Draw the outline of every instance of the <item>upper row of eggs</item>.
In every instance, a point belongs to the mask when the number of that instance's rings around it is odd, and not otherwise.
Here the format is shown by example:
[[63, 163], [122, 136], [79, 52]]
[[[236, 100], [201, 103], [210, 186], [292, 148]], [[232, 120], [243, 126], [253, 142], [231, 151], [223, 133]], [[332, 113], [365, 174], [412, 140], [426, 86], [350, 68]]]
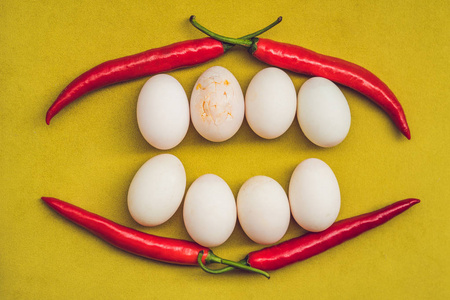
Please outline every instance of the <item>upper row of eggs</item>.
[[351, 119], [349, 106], [341, 90], [332, 82], [324, 78], [318, 77], [311, 78], [302, 85], [297, 95], [294, 85], [287, 73], [280, 69], [272, 67], [263, 69], [253, 77], [246, 91], [245, 99], [238, 81], [231, 72], [221, 66], [215, 66], [206, 70], [198, 79], [192, 91], [190, 103], [182, 86], [174, 77], [166, 74], [155, 75], [145, 83], [139, 95], [137, 106], [137, 119], [139, 128], [144, 138], [154, 147], [163, 150], [171, 149], [179, 144], [187, 134], [190, 118], [197, 132], [206, 139], [215, 142], [221, 142], [230, 138], [239, 130], [245, 116], [250, 127], [259, 136], [266, 139], [275, 139], [288, 130], [296, 115], [301, 128], [306, 137], [315, 144], [322, 147], [332, 147], [342, 142], [349, 132]]

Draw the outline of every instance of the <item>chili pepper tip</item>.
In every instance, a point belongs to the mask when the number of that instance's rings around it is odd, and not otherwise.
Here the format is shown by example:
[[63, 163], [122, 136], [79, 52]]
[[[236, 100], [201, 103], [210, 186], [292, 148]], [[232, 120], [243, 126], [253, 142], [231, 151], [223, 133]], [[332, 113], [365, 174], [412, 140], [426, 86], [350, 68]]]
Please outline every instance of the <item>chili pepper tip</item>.
[[404, 130], [404, 134], [409, 141], [411, 138], [411, 136], [409, 128], [407, 128]]
[[413, 205], [421, 202], [419, 199], [414, 198], [412, 198], [410, 203], [413, 204]]
[[46, 114], [46, 124], [49, 125], [50, 125], [50, 122], [54, 116], [58, 113], [60, 109], [55, 108], [54, 104], [52, 104], [52, 105], [48, 110]]
[[51, 200], [51, 197], [41, 197], [41, 201], [42, 200], [47, 203]]
[[41, 200], [45, 202], [45, 204], [53, 208], [54, 207], [60, 202], [61, 202], [61, 201], [55, 198], [51, 197], [41, 197]]

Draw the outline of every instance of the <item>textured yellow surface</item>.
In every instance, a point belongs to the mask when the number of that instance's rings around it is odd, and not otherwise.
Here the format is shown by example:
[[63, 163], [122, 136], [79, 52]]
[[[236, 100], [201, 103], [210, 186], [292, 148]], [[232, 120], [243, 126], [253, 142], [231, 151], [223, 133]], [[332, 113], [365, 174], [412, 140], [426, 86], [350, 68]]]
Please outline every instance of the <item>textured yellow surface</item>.
[[[450, 105], [449, 64], [450, 6], [447, 1], [256, 1], [248, 4], [241, 1], [42, 1], [4, 1], [0, 1], [0, 183], [0, 299], [143, 299], [228, 297], [299, 299], [449, 299], [450, 258], [449, 125]], [[283, 137], [270, 141], [257, 137], [245, 122], [235, 138], [223, 143], [210, 143], [200, 137], [191, 126], [185, 140], [172, 151], [157, 151], [144, 141], [137, 127], [135, 109], [138, 94], [145, 78], [103, 89], [85, 96], [65, 109], [47, 126], [44, 121], [46, 111], [63, 87], [82, 72], [104, 61], [180, 41], [204, 37], [187, 22], [192, 13], [207, 27], [227, 36], [241, 36], [265, 26], [281, 15], [285, 19], [262, 37], [299, 45], [363, 65], [383, 79], [401, 100], [409, 122], [413, 139], [409, 141], [401, 135], [383, 111], [358, 93], [341, 87], [348, 100], [352, 115], [350, 134], [341, 145], [330, 149], [317, 148], [305, 138], [296, 121]], [[342, 196], [340, 219], [371, 211], [407, 197], [419, 197], [423, 202], [390, 222], [336, 248], [308, 260], [271, 273], [271, 279], [240, 272], [212, 276], [195, 267], [183, 267], [154, 262], [127, 254], [108, 245], [54, 213], [39, 200], [41, 196], [57, 197], [125, 225], [154, 234], [189, 239], [183, 225], [181, 209], [164, 225], [154, 228], [142, 228], [131, 219], [126, 206], [127, 189], [135, 172], [149, 158], [164, 152], [175, 154], [184, 163], [189, 185], [201, 174], [214, 173], [226, 180], [236, 195], [243, 182], [254, 175], [269, 175], [287, 189], [290, 176], [296, 165], [305, 158], [316, 157], [328, 162], [339, 180]], [[169, 73], [179, 80], [189, 96], [198, 75], [213, 65], [225, 66], [236, 76], [245, 91], [253, 75], [266, 66], [249, 56], [243, 48], [235, 48], [226, 55], [210, 63]], [[231, 238], [223, 245], [214, 249], [216, 254], [235, 260], [260, 247], [249, 240], [238, 225]], [[284, 240], [305, 233], [292, 220]], [[297, 90], [308, 77], [289, 73]]]

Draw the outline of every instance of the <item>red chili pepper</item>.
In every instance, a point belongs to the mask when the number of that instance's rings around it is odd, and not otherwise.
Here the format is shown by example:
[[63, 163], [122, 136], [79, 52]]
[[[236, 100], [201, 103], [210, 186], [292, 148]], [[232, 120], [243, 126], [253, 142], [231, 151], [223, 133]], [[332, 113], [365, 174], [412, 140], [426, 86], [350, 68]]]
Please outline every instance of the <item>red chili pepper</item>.
[[[257, 251], [249, 253], [245, 260], [238, 263], [245, 263], [251, 267], [267, 271], [275, 270], [306, 259], [321, 253], [329, 249], [355, 237], [371, 229], [381, 225], [413, 206], [421, 201], [417, 199], [405, 199], [392, 204], [379, 210], [336, 222], [336, 223], [324, 231], [315, 233], [307, 233], [304, 235], [281, 243], [273, 246], [267, 247]], [[200, 265], [205, 271], [214, 273], [214, 270], [207, 269], [200, 261]]]
[[[196, 65], [207, 62], [220, 56], [230, 49], [233, 45], [223, 43], [211, 38], [202, 38], [204, 39], [191, 40], [173, 44], [160, 48], [148, 50], [144, 52], [108, 61], [96, 66], [82, 74], [71, 82], [60, 94], [47, 112], [46, 119], [46, 123], [49, 124], [51, 119], [62, 109], [69, 104], [80, 97], [90, 92], [109, 85], [159, 73]], [[280, 22], [281, 18], [276, 21], [265, 28], [242, 38], [252, 38], [268, 30]], [[191, 19], [196, 18], [192, 15]]]
[[251, 54], [258, 59], [268, 64], [298, 73], [313, 76], [323, 77], [335, 82], [351, 88], [366, 96], [383, 109], [389, 116], [401, 132], [409, 139], [411, 138], [410, 132], [402, 106], [394, 94], [385, 83], [372, 73], [366, 69], [353, 63], [337, 58], [320, 54], [302, 47], [294, 45], [282, 43], [267, 39], [256, 38], [246, 39], [237, 39], [225, 37], [214, 33], [199, 24], [195, 20], [191, 20], [192, 24], [201, 31], [214, 38], [220, 41], [232, 44], [237, 44], [248, 47]]
[[184, 240], [161, 237], [138, 231], [118, 224], [100, 216], [58, 199], [47, 197], [42, 197], [42, 199], [47, 205], [66, 218], [76, 224], [84, 228], [105, 241], [127, 252], [154, 260], [175, 264], [186, 265], [198, 265], [198, 253], [202, 253], [200, 260], [202, 264], [209, 263], [218, 263], [249, 271], [258, 273], [269, 278], [267, 273], [236, 262], [223, 259], [217, 256], [208, 248], [199, 245], [193, 242]]

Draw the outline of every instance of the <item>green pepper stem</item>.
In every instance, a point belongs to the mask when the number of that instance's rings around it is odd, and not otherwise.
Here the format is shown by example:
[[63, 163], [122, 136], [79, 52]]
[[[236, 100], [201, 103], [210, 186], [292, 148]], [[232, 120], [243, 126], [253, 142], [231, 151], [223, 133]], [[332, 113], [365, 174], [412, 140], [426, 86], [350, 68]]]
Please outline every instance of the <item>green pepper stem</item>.
[[[218, 269], [210, 269], [202, 263], [201, 259], [199, 262], [200, 267], [204, 270], [209, 273], [216, 274], [220, 274], [231, 271], [236, 269], [236, 268], [232, 266], [228, 266]], [[246, 264], [246, 259], [242, 259], [244, 260], [238, 261], [239, 264]]]
[[273, 27], [282, 21], [282, 17], [281, 16], [274, 22], [268, 26], [260, 30], [248, 35], [244, 36], [240, 38], [232, 38], [220, 35], [213, 32], [198, 23], [194, 15], [190, 17], [191, 24], [199, 30], [209, 36], [217, 40], [228, 44], [235, 45], [241, 45], [247, 47], [251, 47], [253, 43], [251, 39], [265, 32]]
[[239, 269], [251, 272], [255, 272], [268, 278], [271, 276], [266, 272], [249, 266], [241, 262], [236, 262], [220, 258], [210, 251], [206, 258], [206, 263], [217, 263], [227, 265], [227, 267], [220, 269], [216, 269], [216, 270], [208, 268], [202, 261], [203, 254], [203, 250], [199, 252], [197, 260], [200, 267], [206, 272], [214, 274], [219, 274], [227, 272], [232, 270], [236, 268]]
[[282, 17], [281, 16], [277, 18], [278, 19], [266, 27], [253, 33], [249, 34], [239, 38], [240, 39], [250, 39], [254, 38], [263, 33], [267, 31], [282, 21]]
[[229, 266], [224, 267], [219, 269], [211, 269], [209, 268], [202, 262], [201, 257], [203, 254], [204, 253], [199, 254], [198, 263], [199, 265], [205, 272], [213, 274], [220, 274], [231, 271], [236, 269], [235, 267]]

